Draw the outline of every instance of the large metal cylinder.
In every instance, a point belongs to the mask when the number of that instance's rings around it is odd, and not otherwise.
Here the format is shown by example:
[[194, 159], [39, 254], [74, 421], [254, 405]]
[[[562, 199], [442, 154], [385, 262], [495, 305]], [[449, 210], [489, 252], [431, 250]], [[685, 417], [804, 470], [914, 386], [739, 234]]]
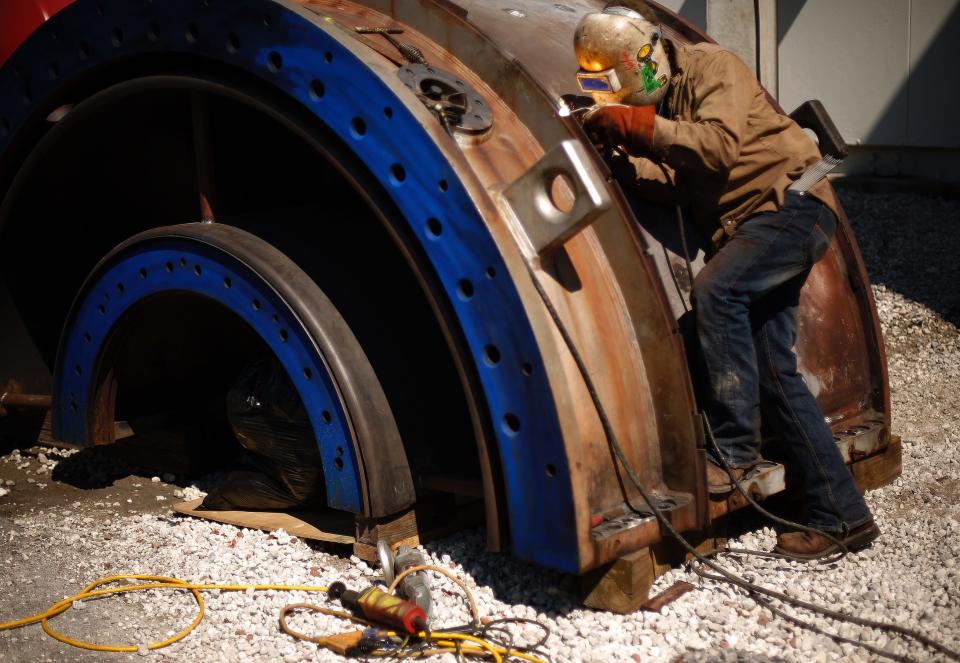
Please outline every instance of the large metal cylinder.
[[[534, 1], [438, 0], [240, 0], [228, 3], [170, 0], [160, 3], [77, 0], [30, 34], [0, 70], [0, 248], [5, 256], [6, 342], [19, 356], [0, 361], [3, 381], [54, 386], [54, 432], [74, 444], [97, 443], [94, 404], [102, 396], [103, 360], [114, 326], [110, 321], [87, 341], [77, 320], [119, 319], [132, 308], [116, 291], [108, 303], [97, 301], [114, 257], [100, 263], [114, 245], [150, 228], [208, 220], [244, 228], [310, 275], [352, 324], [382, 304], [351, 295], [351, 284], [307, 265], [312, 248], [350, 237], [335, 248], [358, 275], [376, 274], [385, 263], [369, 262], [362, 235], [348, 235], [361, 210], [384, 229], [398, 265], [405, 265], [439, 342], [423, 345], [442, 350], [463, 395], [462, 423], [484, 493], [490, 542], [509, 542], [516, 555], [563, 571], [582, 572], [659, 541], [661, 532], [614, 458], [584, 380], [537, 287], [546, 293], [584, 362], [627, 457], [680, 531], [700, 530], [730, 505], [710, 505], [704, 489], [703, 433], [680, 329], [690, 280], [662, 213], [628, 202], [573, 118], [562, 113], [562, 96], [577, 92], [571, 35], [580, 16], [603, 5], [599, 0]], [[889, 436], [889, 397], [881, 336], [866, 273], [850, 228], [844, 218], [827, 257], [816, 266], [803, 293], [797, 347], [802, 371], [839, 438], [862, 456], [883, 453]], [[355, 426], [345, 429], [357, 470], [333, 507], [380, 515], [400, 507], [404, 499], [373, 504], [370, 496], [390, 494], [390, 473], [376, 472], [378, 445]], [[238, 168], [247, 146], [284, 202], [306, 200], [299, 226], [259, 212], [271, 196]], [[334, 369], [340, 347], [317, 344], [315, 373], [327, 375], [348, 421], [363, 422], [375, 413], [343, 396], [344, 374]], [[391, 355], [366, 346], [364, 330], [354, 330], [385, 388], [402, 435], [406, 410], [391, 392]], [[434, 446], [424, 452], [409, 435], [389, 452], [419, 456], [440, 475], [465, 466], [461, 455], [446, 465]], [[683, 43], [707, 38], [664, 9], [666, 37]], [[56, 278], [40, 283], [23, 272], [52, 253], [64, 265]], [[347, 198], [360, 201], [329, 230], [315, 230]], [[113, 188], [84, 169], [90, 156], [122, 184]], [[388, 300], [394, 270], [371, 291]], [[258, 131], [243, 132], [245, 121], [279, 140], [274, 151]], [[280, 270], [266, 286], [282, 292], [288, 275]], [[396, 315], [382, 336], [408, 323]], [[132, 177], [124, 161], [142, 168], [142, 178]], [[430, 418], [431, 410], [420, 403], [416, 419]], [[283, 175], [271, 181], [265, 158]], [[309, 312], [299, 311], [289, 323], [299, 325]], [[319, 442], [324, 453], [343, 445]], [[391, 41], [376, 31], [397, 29]], [[170, 280], [169, 292], [186, 288]]]

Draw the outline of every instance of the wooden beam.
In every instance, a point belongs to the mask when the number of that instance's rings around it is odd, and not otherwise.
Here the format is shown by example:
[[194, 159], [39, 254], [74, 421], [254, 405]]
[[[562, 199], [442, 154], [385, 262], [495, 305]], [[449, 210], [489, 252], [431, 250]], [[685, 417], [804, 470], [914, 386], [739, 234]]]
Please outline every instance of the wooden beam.
[[889, 443], [885, 449], [879, 453], [854, 462], [849, 466], [858, 487], [862, 492], [875, 489], [893, 482], [901, 474], [902, 466], [902, 450], [901, 437], [891, 434]]

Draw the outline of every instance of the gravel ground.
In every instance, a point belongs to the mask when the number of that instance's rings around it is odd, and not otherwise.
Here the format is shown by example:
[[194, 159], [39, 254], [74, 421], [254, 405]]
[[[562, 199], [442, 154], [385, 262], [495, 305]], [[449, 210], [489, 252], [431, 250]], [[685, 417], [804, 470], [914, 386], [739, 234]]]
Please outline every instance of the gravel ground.
[[[861, 192], [844, 188], [841, 195], [861, 242], [874, 286], [889, 355], [895, 431], [904, 437], [904, 474], [894, 483], [867, 496], [884, 534], [874, 546], [831, 567], [812, 567], [753, 559], [727, 559], [727, 565], [769, 587], [854, 614], [917, 628], [960, 650], [960, 465], [960, 391], [956, 386], [960, 373], [960, 262], [960, 202], [921, 194]], [[37, 611], [98, 577], [119, 572], [161, 574], [199, 582], [313, 584], [325, 585], [342, 578], [351, 586], [366, 585], [378, 573], [356, 558], [340, 557], [281, 533], [270, 534], [173, 516], [170, 503], [201, 494], [198, 488], [172, 485], [173, 477], [132, 476], [115, 480], [104, 470], [100, 488], [81, 488], [50, 479], [51, 467], [72, 460], [49, 450], [42, 457], [14, 452], [0, 459], [0, 481], [10, 493], [0, 498], [0, 617], [13, 618]], [[678, 569], [657, 580], [656, 592], [683, 578], [697, 587], [659, 614], [610, 615], [578, 607], [573, 579], [485, 551], [481, 532], [469, 531], [425, 546], [431, 562], [451, 568], [472, 587], [483, 614], [494, 618], [513, 616], [542, 620], [553, 630], [545, 648], [559, 661], [713, 661], [760, 660], [792, 661], [873, 660], [864, 650], [789, 625], [731, 587], [698, 580], [688, 569]], [[158, 661], [336, 661], [342, 659], [312, 644], [295, 642], [277, 629], [277, 611], [285, 604], [312, 598], [304, 593], [206, 593], [207, 615], [199, 629], [186, 640], [145, 657]], [[112, 643], [142, 643], [161, 638], [189, 622], [195, 609], [191, 596], [154, 592], [77, 605], [53, 623], [65, 633]], [[0, 661], [94, 661], [108, 655], [80, 651], [49, 639], [38, 626], [0, 633]], [[816, 619], [820, 626], [920, 661], [937, 659], [931, 652], [885, 634]], [[454, 586], [436, 582], [435, 598], [441, 623], [465, 623], [468, 613]], [[349, 629], [342, 622], [323, 616], [299, 616], [290, 625], [302, 631], [325, 634]], [[775, 533], [769, 528], [751, 531], [731, 543], [761, 549], [772, 547]], [[536, 640], [539, 632], [528, 626], [519, 636]], [[113, 660], [138, 660], [136, 654], [115, 654]]]

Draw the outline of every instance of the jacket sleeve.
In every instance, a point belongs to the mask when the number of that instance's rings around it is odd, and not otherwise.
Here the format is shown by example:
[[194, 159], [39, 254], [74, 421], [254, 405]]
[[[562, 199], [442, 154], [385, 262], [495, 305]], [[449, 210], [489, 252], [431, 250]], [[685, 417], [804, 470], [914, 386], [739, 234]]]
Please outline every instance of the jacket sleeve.
[[[673, 205], [676, 194], [672, 181], [675, 176], [669, 166], [662, 167], [656, 162], [645, 157], [630, 157], [629, 162], [632, 168], [630, 174], [634, 191], [642, 198], [648, 201], [664, 205]], [[667, 173], [663, 172], [666, 167]]]
[[696, 86], [693, 91], [696, 102], [691, 121], [656, 118], [653, 145], [654, 151], [676, 170], [693, 169], [710, 174], [727, 175], [738, 159], [752, 101], [758, 87], [752, 72], [731, 52], [719, 52], [699, 71], [689, 77], [688, 84]]

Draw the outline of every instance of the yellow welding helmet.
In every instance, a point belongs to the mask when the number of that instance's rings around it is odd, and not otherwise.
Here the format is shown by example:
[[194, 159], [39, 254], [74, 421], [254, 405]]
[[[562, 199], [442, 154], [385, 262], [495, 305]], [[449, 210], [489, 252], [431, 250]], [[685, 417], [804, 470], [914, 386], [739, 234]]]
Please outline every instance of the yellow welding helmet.
[[661, 27], [655, 15], [644, 3], [633, 0], [609, 3], [600, 13], [589, 13], [582, 18], [575, 31], [574, 47], [580, 68], [577, 77], [581, 90], [592, 96], [597, 103], [622, 103], [636, 105], [656, 105], [663, 97], [669, 85], [671, 70], [663, 43]]

